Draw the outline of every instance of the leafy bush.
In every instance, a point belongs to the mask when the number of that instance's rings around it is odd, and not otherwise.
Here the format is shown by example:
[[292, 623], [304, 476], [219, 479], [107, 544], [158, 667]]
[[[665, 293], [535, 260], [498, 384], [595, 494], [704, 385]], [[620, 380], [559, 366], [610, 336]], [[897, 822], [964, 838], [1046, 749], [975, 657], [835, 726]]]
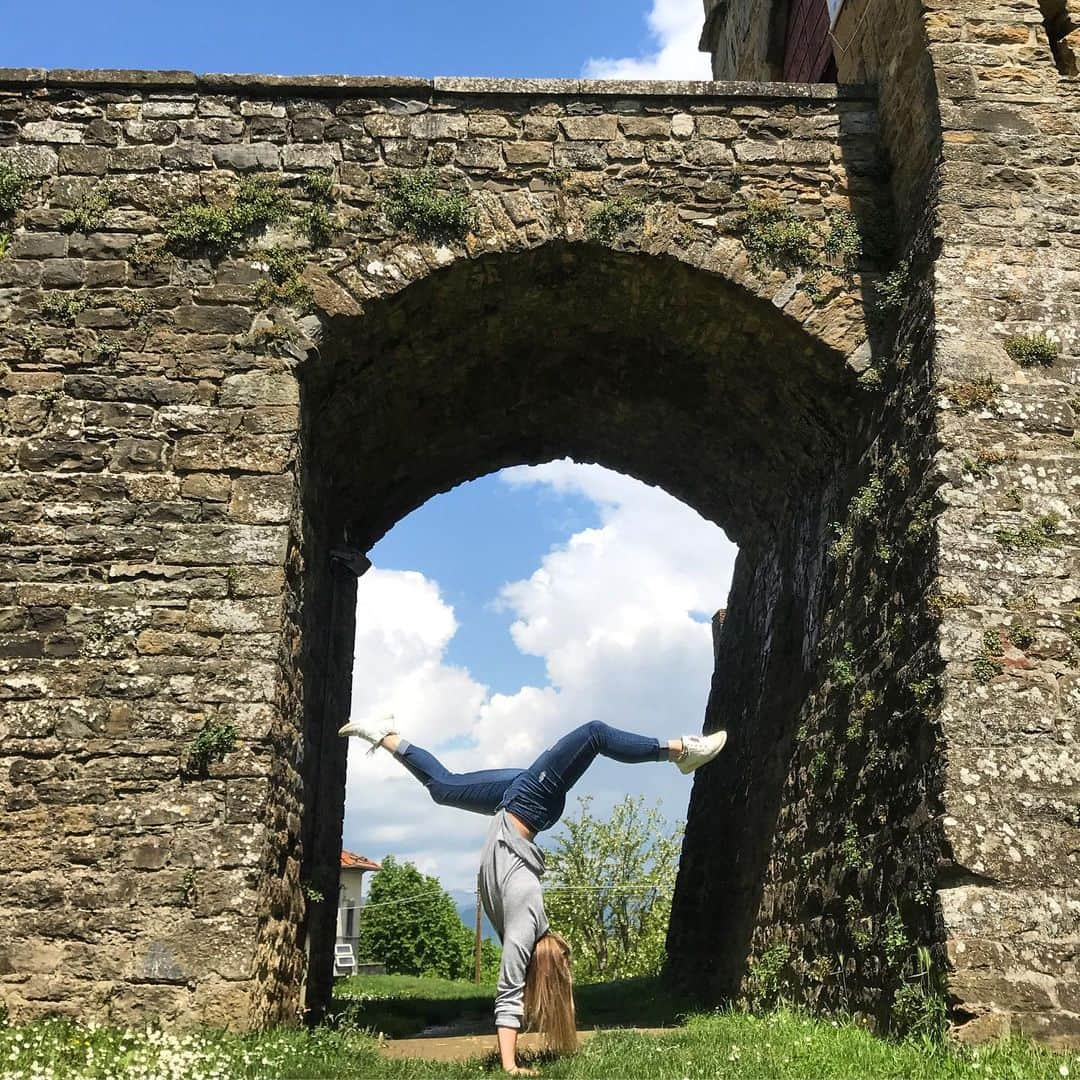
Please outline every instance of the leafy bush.
[[819, 259], [815, 231], [811, 223], [787, 206], [772, 201], [751, 203], [748, 207], [743, 226], [743, 242], [753, 262], [790, 270], [816, 266]]
[[582, 983], [660, 973], [665, 957], [665, 942], [683, 827], [671, 827], [655, 807], [646, 808], [644, 797], [625, 796], [605, 821], [590, 814], [591, 797], [580, 797], [577, 816], [566, 816], [548, 848], [545, 905], [551, 926], [566, 937], [572, 947], [575, 978]]
[[995, 536], [1001, 546], [1007, 550], [1030, 554], [1035, 553], [1049, 546], [1056, 546], [1061, 542], [1056, 533], [1061, 519], [1056, 513], [1048, 513], [1017, 529], [1001, 528], [995, 531]]
[[746, 1003], [752, 1008], [758, 1010], [774, 1006], [783, 1000], [786, 983], [783, 973], [789, 961], [791, 953], [790, 946], [779, 942], [768, 947], [761, 953], [752, 959], [745, 983]]
[[99, 189], [87, 193], [71, 208], [62, 215], [60, 226], [63, 231], [89, 234], [103, 227], [108, 211], [112, 204], [112, 193], [107, 189]]
[[912, 275], [910, 259], [904, 259], [880, 281], [876, 284], [875, 288], [879, 308], [887, 310], [900, 308], [906, 300], [912, 283]]
[[212, 719], [208, 719], [189, 745], [186, 770], [191, 775], [204, 776], [210, 763], [223, 761], [226, 755], [234, 749], [237, 735], [236, 728], [231, 722]]
[[863, 240], [856, 219], [850, 211], [841, 210], [830, 213], [827, 218], [824, 233], [824, 252], [831, 258], [838, 261], [846, 270], [851, 270], [858, 264], [863, 252]]
[[304, 267], [304, 257], [298, 252], [274, 247], [264, 256], [268, 266], [268, 277], [257, 284], [255, 297], [264, 308], [276, 305], [289, 306], [303, 310], [309, 310], [313, 300], [311, 288], [300, 276]]
[[460, 190], [440, 191], [438, 187], [439, 177], [435, 169], [428, 168], [395, 175], [390, 191], [384, 202], [385, 210], [390, 221], [395, 228], [402, 229], [423, 240], [442, 239], [461, 239], [475, 227], [475, 213], [469, 193]]
[[42, 317], [51, 322], [56, 322], [66, 326], [74, 326], [77, 316], [88, 306], [88, 296], [83, 292], [49, 292], [43, 297], [39, 310]]

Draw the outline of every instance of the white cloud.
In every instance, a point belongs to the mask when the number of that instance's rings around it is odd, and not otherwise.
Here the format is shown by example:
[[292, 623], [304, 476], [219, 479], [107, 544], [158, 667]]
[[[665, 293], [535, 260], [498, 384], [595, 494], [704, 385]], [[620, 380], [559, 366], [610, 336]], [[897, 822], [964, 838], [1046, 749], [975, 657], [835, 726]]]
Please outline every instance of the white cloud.
[[608, 58], [590, 58], [584, 65], [583, 76], [587, 78], [648, 80], [652, 79], [679, 80], [712, 79], [709, 58], [697, 48], [704, 20], [702, 0], [654, 0], [647, 18], [649, 32], [655, 46], [653, 51], [638, 57]]
[[[504, 585], [494, 603], [512, 616], [511, 634], [519, 650], [544, 659], [549, 684], [523, 687], [514, 694], [492, 694], [466, 670], [447, 665], [444, 655], [458, 623], [436, 584], [419, 573], [372, 569], [359, 581], [353, 715], [375, 718], [394, 711], [405, 737], [432, 750], [453, 770], [524, 766], [568, 729], [592, 719], [663, 738], [700, 730], [712, 667], [710, 615], [725, 602], [736, 550], [719, 529], [664, 492], [602, 468], [564, 461], [503, 471], [504, 483], [589, 498], [599, 510], [600, 526], [578, 532], [547, 553], [531, 577]], [[345, 845], [377, 859], [389, 852], [411, 859], [453, 888], [471, 888], [486, 819], [436, 805], [387, 753], [362, 758], [363, 748], [354, 741], [349, 765]], [[591, 769], [574, 794], [593, 791], [602, 810], [628, 789], [663, 799], [669, 818], [684, 814], [689, 785], [677, 770], [601, 763]]]

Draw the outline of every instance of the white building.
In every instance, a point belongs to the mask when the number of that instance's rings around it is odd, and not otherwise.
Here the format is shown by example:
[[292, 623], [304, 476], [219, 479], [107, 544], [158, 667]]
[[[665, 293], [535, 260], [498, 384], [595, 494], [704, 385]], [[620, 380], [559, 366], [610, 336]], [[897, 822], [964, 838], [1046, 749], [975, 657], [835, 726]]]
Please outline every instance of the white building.
[[362, 905], [362, 891], [364, 874], [369, 871], [377, 871], [381, 869], [380, 865], [363, 856], [342, 850], [341, 861], [336, 944], [352, 944], [354, 957], [359, 961], [362, 955], [359, 934], [359, 910]]

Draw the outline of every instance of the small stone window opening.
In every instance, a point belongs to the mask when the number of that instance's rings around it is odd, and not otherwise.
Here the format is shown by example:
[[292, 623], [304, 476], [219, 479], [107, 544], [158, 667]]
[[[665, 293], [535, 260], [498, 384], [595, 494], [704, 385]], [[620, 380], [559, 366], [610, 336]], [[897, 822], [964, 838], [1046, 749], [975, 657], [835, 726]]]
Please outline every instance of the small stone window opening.
[[1080, 73], [1080, 0], [1039, 0], [1045, 26], [1057, 68], [1063, 75], [1076, 76]]

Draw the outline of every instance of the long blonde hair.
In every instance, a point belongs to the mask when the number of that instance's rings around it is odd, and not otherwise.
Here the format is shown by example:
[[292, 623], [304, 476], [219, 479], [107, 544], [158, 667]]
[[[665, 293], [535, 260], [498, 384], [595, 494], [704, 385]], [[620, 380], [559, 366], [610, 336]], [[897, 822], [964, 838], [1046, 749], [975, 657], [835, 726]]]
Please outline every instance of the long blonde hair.
[[530, 1025], [545, 1035], [550, 1048], [558, 1052], [568, 1053], [577, 1050], [576, 1018], [573, 994], [570, 945], [560, 934], [550, 931], [537, 940], [527, 969], [524, 993], [524, 1006], [526, 1018]]

